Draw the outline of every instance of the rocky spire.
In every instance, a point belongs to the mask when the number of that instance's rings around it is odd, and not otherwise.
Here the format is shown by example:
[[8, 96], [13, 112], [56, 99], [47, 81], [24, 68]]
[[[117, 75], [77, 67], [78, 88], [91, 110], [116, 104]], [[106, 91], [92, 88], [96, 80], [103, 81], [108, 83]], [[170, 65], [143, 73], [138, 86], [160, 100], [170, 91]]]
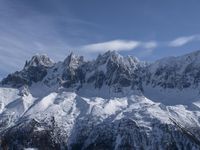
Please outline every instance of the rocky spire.
[[72, 52], [71, 52], [64, 61], [64, 63], [63, 64], [68, 67], [72, 68], [76, 68], [81, 64], [85, 61], [84, 60], [83, 56], [80, 56], [76, 55]]
[[25, 69], [29, 68], [30, 66], [35, 67], [39, 66], [48, 67], [52, 67], [54, 65], [54, 61], [50, 59], [47, 55], [42, 55], [36, 54], [36, 55], [32, 57], [30, 61], [26, 61], [24, 68]]

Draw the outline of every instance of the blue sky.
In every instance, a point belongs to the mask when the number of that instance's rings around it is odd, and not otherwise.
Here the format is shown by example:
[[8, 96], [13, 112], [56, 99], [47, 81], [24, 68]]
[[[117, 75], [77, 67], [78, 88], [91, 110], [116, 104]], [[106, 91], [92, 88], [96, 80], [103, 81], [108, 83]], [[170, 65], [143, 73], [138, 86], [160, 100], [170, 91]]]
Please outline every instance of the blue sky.
[[25, 60], [30, 59], [31, 56], [37, 53], [43, 54], [47, 54], [56, 61], [62, 60], [72, 51], [80, 55], [83, 55], [89, 59], [95, 58], [98, 53], [102, 53], [108, 50], [116, 50], [123, 55], [133, 55], [142, 60], [151, 61], [168, 56], [176, 56], [200, 49], [200, 1], [198, 0], [111, 0], [0, 0], [0, 79], [9, 73], [18, 70], [23, 67]]

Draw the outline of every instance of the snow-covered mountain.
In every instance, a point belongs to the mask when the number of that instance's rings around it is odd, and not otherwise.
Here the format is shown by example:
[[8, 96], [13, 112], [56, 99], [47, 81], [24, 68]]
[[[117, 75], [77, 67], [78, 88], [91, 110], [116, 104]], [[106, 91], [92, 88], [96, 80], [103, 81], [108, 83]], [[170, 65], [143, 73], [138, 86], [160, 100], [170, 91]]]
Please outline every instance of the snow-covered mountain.
[[11, 74], [1, 81], [0, 92], [0, 144], [3, 149], [19, 149], [30, 148], [44, 149], [95, 150], [133, 150], [196, 150], [200, 149], [200, 64], [200, 51], [177, 57], [171, 57], [162, 59], [152, 63], [141, 62], [137, 58], [130, 56], [124, 57], [114, 51], [109, 51], [104, 54], [98, 56], [94, 61], [85, 61], [82, 56], [77, 56], [72, 53], [62, 62], [56, 63], [45, 55], [39, 55], [33, 56], [31, 60], [26, 62], [24, 68], [20, 71]]

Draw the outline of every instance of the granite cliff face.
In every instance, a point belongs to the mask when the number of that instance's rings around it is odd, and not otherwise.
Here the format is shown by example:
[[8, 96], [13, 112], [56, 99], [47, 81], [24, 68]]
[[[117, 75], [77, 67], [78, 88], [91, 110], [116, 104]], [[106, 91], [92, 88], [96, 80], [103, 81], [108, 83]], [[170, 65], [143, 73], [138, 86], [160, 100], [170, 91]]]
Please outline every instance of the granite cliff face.
[[132, 56], [125, 57], [113, 51], [109, 51], [104, 54], [100, 55], [93, 61], [85, 61], [82, 56], [77, 56], [72, 53], [62, 62], [54, 63], [51, 59], [44, 55], [39, 55], [33, 56], [31, 60], [26, 62], [24, 68], [20, 71], [11, 74], [2, 80], [0, 90], [0, 139], [2, 148], [17, 149], [31, 148], [46, 149], [116, 149], [120, 150], [129, 149], [142, 149], [153, 150], [158, 149], [169, 150], [182, 149], [186, 150], [193, 149], [200, 149], [200, 103], [199, 99], [200, 65], [200, 51], [177, 57], [164, 58], [153, 63], [145, 63]]

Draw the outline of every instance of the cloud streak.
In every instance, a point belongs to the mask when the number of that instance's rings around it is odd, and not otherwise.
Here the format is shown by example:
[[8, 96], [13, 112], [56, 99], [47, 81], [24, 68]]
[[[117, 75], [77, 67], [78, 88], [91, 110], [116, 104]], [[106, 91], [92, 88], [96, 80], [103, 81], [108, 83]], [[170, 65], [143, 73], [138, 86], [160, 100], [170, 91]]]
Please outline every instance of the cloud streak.
[[169, 42], [169, 46], [172, 47], [180, 47], [185, 45], [191, 42], [198, 41], [200, 40], [200, 35], [194, 35], [190, 36], [187, 36], [179, 37]]
[[119, 40], [118, 40], [112, 40], [114, 41], [110, 41], [99, 43], [90, 44], [82, 46], [82, 49], [92, 52], [104, 52], [110, 50], [123, 51], [130, 50], [134, 49], [140, 45], [140, 42], [136, 41]]
[[152, 49], [156, 48], [158, 46], [157, 42], [154, 41], [146, 42], [131, 40], [113, 40], [111, 41], [104, 42], [98, 43], [94, 43], [82, 46], [81, 49], [86, 51], [93, 52], [104, 52], [109, 50], [124, 51], [128, 51], [133, 50], [137, 48]]

